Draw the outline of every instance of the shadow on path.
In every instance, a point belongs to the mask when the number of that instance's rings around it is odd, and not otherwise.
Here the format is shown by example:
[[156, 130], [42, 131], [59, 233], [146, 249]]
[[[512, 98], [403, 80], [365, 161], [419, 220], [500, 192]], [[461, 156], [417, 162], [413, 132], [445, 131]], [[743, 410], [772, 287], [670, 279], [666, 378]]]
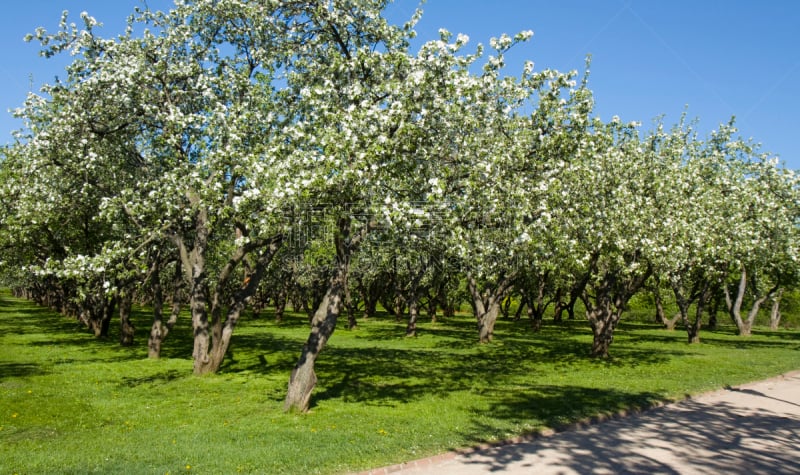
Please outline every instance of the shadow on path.
[[505, 472], [514, 465], [530, 473], [642, 473], [654, 474], [705, 473], [800, 474], [800, 418], [791, 418], [768, 410], [748, 415], [739, 407], [726, 403], [719, 403], [712, 407], [699, 402], [689, 400], [673, 406], [659, 408], [633, 417], [601, 423], [584, 431], [573, 431], [527, 443], [505, 446], [465, 455], [467, 465], [480, 469], [476, 473]]
[[643, 474], [746, 474], [751, 475], [800, 474], [800, 370], [778, 378], [719, 391], [629, 416], [533, 439], [529, 441], [477, 449], [428, 463], [417, 461], [402, 473], [447, 475], [454, 474], [462, 475], [496, 473], [515, 474]]

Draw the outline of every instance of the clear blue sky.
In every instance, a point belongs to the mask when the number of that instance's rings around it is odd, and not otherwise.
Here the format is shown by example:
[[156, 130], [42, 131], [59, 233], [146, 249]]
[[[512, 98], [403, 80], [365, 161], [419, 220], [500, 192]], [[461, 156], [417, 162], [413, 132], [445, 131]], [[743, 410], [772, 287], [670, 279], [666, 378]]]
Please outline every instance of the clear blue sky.
[[[665, 113], [667, 123], [676, 122], [687, 105], [689, 117], [699, 117], [701, 130], [706, 133], [735, 114], [741, 134], [761, 142], [764, 150], [779, 155], [789, 168], [800, 169], [800, 51], [800, 0], [691, 0], [650, 1], [640, 0], [427, 0], [418, 30], [420, 39], [435, 39], [439, 28], [469, 35], [471, 44], [488, 43], [489, 37], [531, 29], [535, 34], [531, 42], [516, 48], [508, 59], [512, 71], [518, 71], [523, 60], [532, 59], [538, 69], [582, 70], [585, 54], [593, 54], [590, 87], [595, 91], [598, 115], [605, 119], [617, 114], [625, 121], [636, 120], [648, 127], [654, 117]], [[139, 0], [25, 0], [5, 3], [0, 21], [4, 55], [0, 73], [0, 143], [10, 142], [10, 131], [20, 125], [5, 111], [22, 105], [27, 91], [60, 74], [68, 57], [47, 60], [37, 57], [38, 46], [22, 42], [22, 37], [40, 25], [55, 31], [62, 10], [69, 10], [76, 21], [84, 9], [106, 25], [101, 31], [108, 35], [118, 34], [124, 26], [124, 19]], [[392, 20], [404, 22], [418, 5], [418, 0], [396, 0], [387, 13]], [[147, 0], [152, 9], [171, 6], [172, 0]]]

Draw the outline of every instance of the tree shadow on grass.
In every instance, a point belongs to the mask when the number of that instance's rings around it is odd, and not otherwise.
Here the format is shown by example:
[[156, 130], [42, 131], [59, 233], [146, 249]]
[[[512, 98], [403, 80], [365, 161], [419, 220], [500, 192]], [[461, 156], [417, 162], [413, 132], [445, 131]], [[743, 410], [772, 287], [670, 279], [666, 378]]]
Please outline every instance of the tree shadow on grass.
[[700, 339], [701, 344], [707, 344], [725, 348], [736, 349], [763, 348], [800, 349], [799, 342], [788, 339], [776, 339], [771, 338], [767, 340], [749, 337], [736, 336], [727, 338], [721, 337], [716, 337], [710, 334], [705, 336], [701, 334]]
[[312, 398], [312, 403], [339, 398], [349, 402], [383, 405], [394, 405], [411, 402], [425, 396], [446, 394], [453, 391], [469, 391], [479, 393], [498, 387], [506, 387], [513, 382], [535, 383], [537, 364], [572, 364], [595, 365], [599, 367], [633, 367], [647, 365], [660, 365], [682, 351], [678, 350], [671, 352], [654, 352], [650, 350], [620, 345], [614, 357], [606, 359], [592, 359], [588, 357], [588, 348], [583, 342], [577, 341], [562, 332], [562, 337], [537, 336], [541, 341], [523, 338], [505, 337], [499, 342], [486, 345], [473, 344], [470, 351], [438, 345], [431, 348], [415, 348], [411, 349], [379, 347], [361, 348], [329, 347], [317, 362], [316, 368], [321, 386]]
[[[706, 345], [737, 349], [758, 348], [796, 348], [798, 341], [794, 341], [790, 336], [776, 337], [760, 332], [752, 337], [744, 337], [736, 335], [733, 331], [723, 330], [719, 331], [700, 331], [700, 345]], [[655, 343], [663, 345], [670, 345], [677, 349], [676, 354], [687, 353], [695, 344], [688, 343], [686, 331], [681, 328], [670, 330], [646, 327], [642, 330], [658, 330], [650, 331], [616, 332], [615, 341], [611, 346], [610, 351], [612, 355], [623, 345], [617, 344], [629, 339], [632, 345], [640, 343]], [[763, 335], [770, 339], [759, 338]]]
[[757, 335], [761, 335], [773, 339], [787, 340], [794, 341], [800, 341], [800, 331], [792, 330], [762, 330], [756, 329], [755, 332]]
[[187, 372], [176, 370], [170, 370], [139, 377], [123, 377], [118, 385], [132, 388], [146, 385], [153, 386], [166, 384], [170, 382], [188, 377]]
[[302, 339], [287, 337], [265, 332], [266, 333], [234, 335], [231, 345], [220, 369], [220, 373], [234, 373], [245, 372], [266, 375], [278, 372], [286, 375], [287, 378], [297, 359], [303, 344]]
[[4, 302], [0, 309], [0, 313], [14, 315], [0, 319], [0, 334], [6, 335], [13, 334], [19, 335], [28, 334], [61, 334], [78, 330], [82, 328], [76, 320], [62, 316], [47, 308], [37, 306], [32, 303], [22, 300], [11, 302]]
[[0, 381], [7, 379], [24, 377], [37, 376], [47, 374], [48, 372], [38, 364], [28, 363], [18, 363], [12, 362], [10, 363], [0, 363]]

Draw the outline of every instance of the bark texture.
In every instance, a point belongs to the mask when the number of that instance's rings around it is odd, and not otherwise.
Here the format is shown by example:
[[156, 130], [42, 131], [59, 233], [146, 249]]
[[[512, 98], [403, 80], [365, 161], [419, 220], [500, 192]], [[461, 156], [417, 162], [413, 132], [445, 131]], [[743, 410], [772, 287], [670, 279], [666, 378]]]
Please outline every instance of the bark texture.
[[336, 324], [341, 311], [346, 290], [351, 256], [365, 235], [371, 228], [366, 225], [358, 236], [351, 238], [351, 222], [349, 216], [338, 219], [337, 226], [337, 232], [334, 239], [337, 254], [333, 272], [330, 278], [328, 288], [311, 319], [311, 330], [308, 338], [302, 349], [300, 357], [291, 374], [284, 403], [284, 411], [308, 412], [310, 406], [311, 395], [317, 382], [317, 377], [314, 368], [316, 360], [336, 328]]
[[468, 276], [468, 289], [470, 293], [474, 315], [477, 321], [478, 333], [480, 343], [489, 343], [493, 338], [493, 332], [496, 321], [500, 312], [500, 307], [503, 300], [511, 290], [512, 286], [513, 276], [502, 276], [498, 279], [496, 284], [486, 284], [482, 290], [473, 276]]
[[[595, 259], [593, 259], [592, 270], [597, 276], [591, 285], [587, 284], [582, 296], [587, 316], [593, 332], [593, 341], [591, 351], [591, 356], [599, 358], [608, 358], [610, 345], [613, 341], [613, 335], [630, 298], [641, 288], [652, 273], [651, 267], [641, 267], [638, 272], [623, 272], [611, 269], [599, 270]], [[635, 261], [636, 256], [632, 256], [630, 260]]]

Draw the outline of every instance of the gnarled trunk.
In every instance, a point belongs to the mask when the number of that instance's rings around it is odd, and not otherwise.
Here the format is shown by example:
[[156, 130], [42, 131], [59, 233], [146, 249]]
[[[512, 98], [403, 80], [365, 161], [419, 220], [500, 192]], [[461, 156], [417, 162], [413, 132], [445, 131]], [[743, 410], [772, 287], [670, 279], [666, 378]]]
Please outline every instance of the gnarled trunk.
[[193, 370], [195, 374], [204, 374], [208, 372], [209, 355], [208, 354], [211, 340], [207, 309], [207, 282], [203, 271], [193, 279], [192, 288], [190, 296], [190, 306], [192, 321], [192, 326], [194, 338], [192, 355], [194, 360]]
[[[682, 277], [679, 275], [673, 275], [670, 281], [679, 311], [680, 318], [687, 332], [688, 343], [699, 343], [700, 339], [699, 334], [702, 324], [702, 318], [704, 307], [709, 297], [709, 290], [710, 286], [707, 279], [700, 277], [695, 278], [691, 290], [687, 291], [684, 286]], [[694, 321], [690, 321], [689, 316], [690, 306], [696, 301], [696, 309]]]
[[375, 292], [369, 292], [363, 296], [364, 300], [364, 306], [363, 319], [367, 319], [372, 318], [376, 315], [377, 311], [377, 306], [379, 297], [379, 293]]
[[392, 303], [391, 312], [395, 317], [395, 321], [399, 323], [402, 319], [405, 314], [406, 303], [402, 295], [398, 292], [395, 296]]
[[468, 276], [468, 288], [472, 297], [471, 301], [473, 309], [477, 322], [480, 343], [487, 343], [492, 340], [495, 323], [500, 312], [500, 307], [503, 300], [511, 289], [513, 276], [505, 276], [498, 279], [497, 285], [487, 285], [482, 292], [480, 290], [474, 277]]
[[556, 291], [554, 298], [555, 303], [554, 308], [553, 322], [559, 323], [563, 321], [563, 312], [566, 308], [566, 304], [562, 300], [563, 289], [560, 286]]
[[596, 358], [608, 358], [610, 346], [613, 341], [614, 332], [620, 320], [621, 312], [608, 309], [603, 311], [597, 308], [591, 312], [587, 311], [587, 315], [593, 332], [593, 340], [590, 355]]
[[[637, 274], [623, 275], [621, 271], [605, 270], [596, 284], [592, 286], [593, 296], [586, 288], [581, 296], [586, 309], [586, 314], [593, 331], [593, 342], [590, 355], [594, 357], [605, 358], [609, 357], [609, 349], [612, 342], [614, 332], [621, 318], [622, 313], [631, 297], [639, 290], [652, 273], [652, 268], [648, 266]], [[596, 261], [592, 263], [593, 272], [597, 272]]]
[[315, 362], [317, 358], [335, 329], [341, 306], [343, 290], [341, 279], [337, 276], [333, 280], [319, 307], [313, 316], [311, 332], [302, 350], [301, 355], [291, 374], [288, 386], [287, 394], [284, 404], [284, 411], [295, 410], [301, 412], [308, 411], [310, 404], [310, 396], [317, 382], [317, 378], [314, 369]]
[[614, 331], [621, 317], [621, 305], [616, 305], [613, 293], [613, 278], [607, 275], [601, 284], [596, 288], [594, 300], [585, 292], [583, 299], [586, 310], [586, 316], [591, 326], [593, 334], [593, 340], [590, 355], [597, 358], [608, 358], [610, 345], [613, 341]]
[[691, 344], [700, 342], [699, 332], [702, 325], [702, 316], [705, 310], [705, 307], [711, 297], [710, 286], [708, 282], [704, 282], [702, 289], [697, 299], [695, 318], [691, 325], [687, 326], [687, 334], [689, 343]]
[[535, 289], [529, 288], [522, 289], [522, 301], [527, 307], [527, 314], [530, 320], [532, 329], [537, 332], [541, 329], [544, 315], [548, 307], [555, 297], [547, 298], [547, 287], [549, 272], [545, 272], [542, 274], [538, 275], [535, 284]]
[[212, 304], [212, 312], [213, 318], [211, 346], [208, 357], [208, 362], [204, 368], [204, 372], [217, 372], [230, 348], [232, 335], [244, 309], [250, 300], [255, 294], [268, 266], [277, 252], [282, 242], [282, 235], [276, 235], [269, 240], [238, 249], [221, 273], [219, 281], [223, 284], [228, 281], [238, 263], [242, 261], [247, 254], [257, 248], [261, 249], [251, 272], [230, 299], [224, 321], [221, 319], [222, 311], [221, 299], [222, 289], [219, 283], [215, 292]]
[[[310, 398], [317, 381], [314, 369], [316, 359], [333, 333], [343, 304], [347, 283], [351, 254], [357, 247], [360, 239], [350, 239], [350, 218], [345, 217], [338, 220], [338, 232], [335, 238], [337, 255], [334, 272], [330, 279], [328, 288], [321, 302], [311, 320], [311, 330], [308, 338], [302, 349], [300, 357], [291, 374], [284, 403], [284, 411], [292, 411], [307, 412], [310, 406]], [[363, 238], [369, 228], [367, 227], [359, 237]]]
[[358, 301], [353, 297], [348, 285], [345, 289], [345, 294], [343, 303], [345, 307], [347, 312], [348, 322], [348, 330], [353, 330], [357, 328], [356, 312], [358, 309]]
[[[407, 263], [406, 275], [409, 279], [407, 283], [402, 290], [404, 299], [408, 306], [409, 318], [406, 330], [406, 336], [409, 337], [417, 336], [417, 324], [419, 317], [421, 304], [419, 299], [429, 290], [421, 285], [422, 280], [426, 273], [431, 263], [430, 259], [419, 258], [416, 264]], [[435, 306], [434, 308], [434, 317], [435, 315]]]
[[535, 332], [539, 332], [541, 329], [543, 321], [543, 312], [539, 312], [535, 306], [529, 305], [527, 308], [527, 312], [531, 325], [531, 329]]
[[116, 296], [106, 297], [103, 294], [98, 296], [89, 296], [83, 302], [77, 313], [79, 320], [93, 333], [96, 338], [103, 338], [108, 337], [109, 333], [110, 323], [116, 308]]
[[431, 295], [429, 288], [428, 295], [427, 303], [426, 307], [428, 316], [432, 324], [437, 322], [437, 316], [438, 304], [435, 296]]
[[569, 300], [564, 304], [559, 303], [560, 308], [558, 311], [559, 315], [562, 310], [566, 310], [570, 321], [575, 319], [575, 311], [574, 309], [578, 299], [583, 295], [585, 289], [589, 282], [590, 274], [586, 273], [582, 278], [576, 281], [571, 287], [569, 293]]
[[500, 312], [500, 302], [493, 299], [490, 299], [485, 306], [481, 305], [483, 307], [475, 314], [478, 321], [479, 343], [488, 343], [492, 341], [494, 327], [498, 316]]

